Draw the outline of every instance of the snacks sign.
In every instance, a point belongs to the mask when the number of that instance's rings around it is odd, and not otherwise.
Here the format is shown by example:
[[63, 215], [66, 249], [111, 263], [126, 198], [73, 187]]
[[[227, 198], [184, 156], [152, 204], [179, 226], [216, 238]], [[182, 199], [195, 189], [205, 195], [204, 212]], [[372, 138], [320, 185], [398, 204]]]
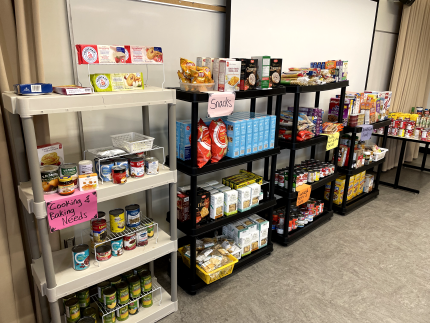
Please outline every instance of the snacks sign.
[[208, 109], [208, 113], [209, 117], [218, 117], [231, 115], [234, 111], [235, 96], [235, 92], [221, 92], [217, 93], [209, 93]]
[[57, 194], [47, 195], [43, 196], [46, 202], [47, 214], [50, 232], [53, 232], [59, 230], [81, 223], [85, 222], [98, 217], [97, 206], [97, 195], [96, 191], [75, 191], [75, 193], [69, 196], [62, 196]]

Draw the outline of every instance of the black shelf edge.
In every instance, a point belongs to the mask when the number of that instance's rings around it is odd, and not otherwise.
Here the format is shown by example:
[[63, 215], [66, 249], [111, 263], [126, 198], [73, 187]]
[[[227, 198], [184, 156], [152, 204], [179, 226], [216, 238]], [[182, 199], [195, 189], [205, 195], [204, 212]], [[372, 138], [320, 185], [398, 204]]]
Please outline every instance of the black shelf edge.
[[349, 176], [358, 174], [364, 171], [372, 168], [384, 162], [385, 160], [385, 156], [384, 158], [378, 161], [373, 162], [368, 165], [365, 165], [359, 168], [355, 169], [348, 170], [346, 167], [338, 167], [338, 172], [341, 174], [349, 175]]
[[[311, 189], [312, 191], [332, 181], [335, 181], [339, 175], [337, 171], [335, 173], [320, 180], [311, 184]], [[297, 197], [297, 192], [292, 192], [288, 197], [288, 191], [286, 188], [282, 188], [276, 185], [275, 190], [275, 194], [283, 197], [284, 198], [288, 198], [292, 200], [296, 199]]]
[[287, 237], [280, 235], [275, 232], [272, 233], [272, 237], [273, 241], [278, 243], [284, 246], [287, 246], [296, 241], [305, 235], [311, 232], [316, 229], [329, 220], [333, 217], [333, 211], [325, 210], [323, 213], [315, 218], [314, 221], [308, 224], [302, 228], [299, 228], [289, 233]]
[[[391, 120], [389, 119], [387, 120], [379, 121], [375, 123], [371, 124], [375, 130], [376, 129], [383, 127], [388, 126], [391, 124]], [[362, 132], [362, 128], [360, 127], [350, 127], [348, 126], [343, 128], [343, 133], [360, 133]]]
[[[285, 87], [283, 86], [267, 89], [261, 89], [242, 91], [235, 91], [236, 96], [236, 100], [240, 100], [258, 98], [273, 96], [282, 95], [286, 93]], [[208, 102], [209, 97], [209, 93], [205, 92], [194, 92], [182, 90], [179, 88], [170, 88], [176, 90], [176, 99], [179, 100], [189, 102]]]
[[326, 143], [327, 141], [327, 136], [321, 135], [322, 136], [317, 136], [308, 140], [302, 141], [301, 142], [297, 141], [294, 143], [290, 140], [279, 138], [278, 143], [280, 147], [281, 150], [285, 149], [294, 150], [299, 150], [305, 148], [322, 143]]
[[286, 85], [282, 85], [286, 88], [286, 93], [304, 93], [317, 92], [338, 89], [349, 86], [349, 80], [345, 80], [347, 81], [343, 81], [335, 83], [331, 83], [320, 85], [308, 86]]
[[[388, 139], [392, 139], [408, 141], [418, 143], [427, 144], [430, 142], [428, 141], [424, 141], [412, 138], [408, 138], [395, 136], [388, 135], [387, 137]], [[384, 135], [382, 134], [373, 133], [372, 135], [380, 137], [384, 137]]]
[[[217, 171], [244, 164], [275, 155], [279, 154], [281, 148], [277, 147], [277, 148], [266, 150], [253, 154], [242, 156], [243, 157], [233, 158], [225, 157], [218, 162], [213, 164], [209, 162], [201, 168], [191, 166], [191, 160], [185, 161], [177, 159], [177, 170], [187, 175], [192, 176], [197, 176]], [[169, 165], [169, 155], [166, 158], [166, 164]]]
[[273, 244], [269, 242], [267, 246], [257, 250], [246, 256], [240, 259], [234, 266], [233, 272], [229, 275], [222, 278], [210, 284], [207, 284], [204, 282], [196, 275], [196, 283], [192, 285], [189, 280], [190, 273], [190, 269], [183, 263], [182, 259], [178, 259], [178, 285], [186, 292], [191, 295], [195, 295], [197, 291], [207, 286], [211, 286], [232, 276], [239, 273], [244, 269], [257, 262], [260, 261], [270, 255], [273, 250]]
[[[197, 224], [196, 230], [191, 228], [191, 221], [182, 222], [177, 220], [177, 228], [181, 231], [189, 236], [195, 237], [212, 231], [223, 226], [241, 219], [253, 214], [261, 212], [270, 208], [276, 205], [276, 199], [270, 199], [272, 200], [261, 201], [259, 205], [252, 208], [244, 212], [239, 212], [233, 215], [229, 216], [224, 216], [221, 218], [201, 225]], [[170, 222], [170, 216], [168, 212], [167, 217], [167, 222]]]
[[350, 212], [365, 204], [375, 198], [379, 195], [379, 189], [375, 189], [368, 193], [363, 193], [355, 197], [346, 203], [346, 207], [344, 208], [340, 205], [333, 204], [333, 211], [341, 215], [345, 215]]

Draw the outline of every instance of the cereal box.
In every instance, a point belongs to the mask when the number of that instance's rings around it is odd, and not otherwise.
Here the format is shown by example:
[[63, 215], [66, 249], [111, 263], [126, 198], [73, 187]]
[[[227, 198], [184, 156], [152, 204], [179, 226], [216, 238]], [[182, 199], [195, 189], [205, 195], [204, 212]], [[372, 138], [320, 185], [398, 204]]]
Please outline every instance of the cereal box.
[[64, 156], [62, 144], [58, 142], [55, 143], [38, 146], [37, 147], [38, 154], [39, 160], [39, 162], [41, 166], [46, 165], [56, 165], [58, 166], [64, 163]]

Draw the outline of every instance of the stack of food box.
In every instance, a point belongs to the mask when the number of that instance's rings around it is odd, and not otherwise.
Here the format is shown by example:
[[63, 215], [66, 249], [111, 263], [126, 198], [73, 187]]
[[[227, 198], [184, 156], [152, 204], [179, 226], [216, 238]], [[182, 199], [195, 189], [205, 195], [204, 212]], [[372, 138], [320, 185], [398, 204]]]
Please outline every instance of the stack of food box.
[[[245, 212], [258, 205], [262, 197], [261, 186], [263, 182], [263, 177], [241, 169], [239, 174], [223, 178], [221, 183], [215, 180], [212, 180], [205, 183], [198, 184], [197, 195], [197, 203], [196, 222], [199, 223], [207, 217], [213, 220], [219, 219], [224, 216], [230, 216], [240, 212]], [[189, 204], [190, 186], [183, 186], [178, 188], [177, 199], [177, 216], [179, 221], [183, 222], [190, 219]]]
[[[249, 112], [236, 112], [229, 116], [221, 118], [226, 125], [228, 145], [226, 157], [235, 158], [260, 152], [266, 150], [274, 148], [276, 125], [276, 116]], [[192, 125], [191, 120], [176, 121], [176, 124], [177, 158], [186, 161], [191, 159], [191, 129]], [[214, 118], [203, 118], [203, 122], [208, 126]]]
[[[299, 109], [299, 113], [302, 113], [307, 116], [314, 125], [314, 128], [309, 130], [309, 131], [314, 132], [314, 135], [317, 136], [321, 134], [322, 132], [322, 128], [324, 111], [323, 109], [315, 108], [310, 108], [300, 107]], [[294, 107], [290, 107], [289, 106], [288, 111], [293, 112], [294, 112]]]
[[255, 214], [254, 214], [246, 218], [227, 225], [222, 228], [222, 233], [229, 238], [234, 240], [236, 244], [240, 247], [241, 251], [241, 257], [251, 254], [251, 252], [255, 251], [266, 246], [268, 242], [268, 238], [269, 222], [263, 218]]
[[[347, 201], [348, 201], [364, 192], [365, 185], [368, 181], [367, 189], [366, 193], [372, 190], [373, 184], [373, 175], [366, 175], [366, 171], [364, 171], [356, 175], [350, 176], [350, 179], [347, 191]], [[345, 190], [345, 185], [346, 177], [345, 175], [336, 179], [335, 183], [335, 187], [333, 201], [336, 205], [341, 205], [342, 203]], [[331, 183], [327, 183], [325, 188], [324, 199], [329, 200], [330, 191]], [[372, 181], [369, 180], [372, 179]]]

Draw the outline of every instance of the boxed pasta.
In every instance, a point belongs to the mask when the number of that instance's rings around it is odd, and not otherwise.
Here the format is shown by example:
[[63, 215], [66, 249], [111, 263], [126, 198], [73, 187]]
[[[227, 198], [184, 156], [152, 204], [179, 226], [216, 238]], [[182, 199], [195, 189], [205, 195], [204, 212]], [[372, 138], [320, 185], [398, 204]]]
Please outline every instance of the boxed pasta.
[[241, 61], [237, 61], [221, 60], [219, 66], [218, 87], [218, 91], [223, 92], [235, 91], [239, 91], [240, 74], [241, 68]]
[[236, 190], [231, 190], [229, 191], [225, 191], [224, 194], [224, 214], [228, 216], [232, 215], [237, 213], [238, 193]]
[[248, 186], [251, 190], [251, 207], [255, 207], [255, 206], [259, 205], [259, 198], [261, 190], [261, 186], [260, 185], [256, 183], [253, 183]]
[[222, 217], [224, 212], [223, 213], [224, 203], [224, 193], [218, 192], [217, 193], [211, 194], [210, 211], [210, 217], [213, 219], [217, 219]]
[[243, 212], [249, 210], [251, 207], [251, 188], [247, 187], [242, 187], [244, 188], [239, 188], [237, 189], [238, 195], [238, 211]]
[[250, 236], [251, 248], [251, 252], [255, 251], [259, 249], [259, 244], [258, 242], [259, 238], [259, 234], [258, 227], [257, 223], [252, 220], [248, 218], [241, 221], [246, 225], [251, 237]]
[[234, 223], [232, 232], [233, 238], [233, 239], [236, 243], [241, 249], [241, 256], [245, 256], [251, 253], [251, 234], [246, 225], [239, 221], [235, 223]]
[[265, 219], [255, 214], [249, 217], [252, 221], [256, 222], [259, 234], [258, 247], [261, 248], [266, 246], [268, 242], [268, 238], [269, 222]]

